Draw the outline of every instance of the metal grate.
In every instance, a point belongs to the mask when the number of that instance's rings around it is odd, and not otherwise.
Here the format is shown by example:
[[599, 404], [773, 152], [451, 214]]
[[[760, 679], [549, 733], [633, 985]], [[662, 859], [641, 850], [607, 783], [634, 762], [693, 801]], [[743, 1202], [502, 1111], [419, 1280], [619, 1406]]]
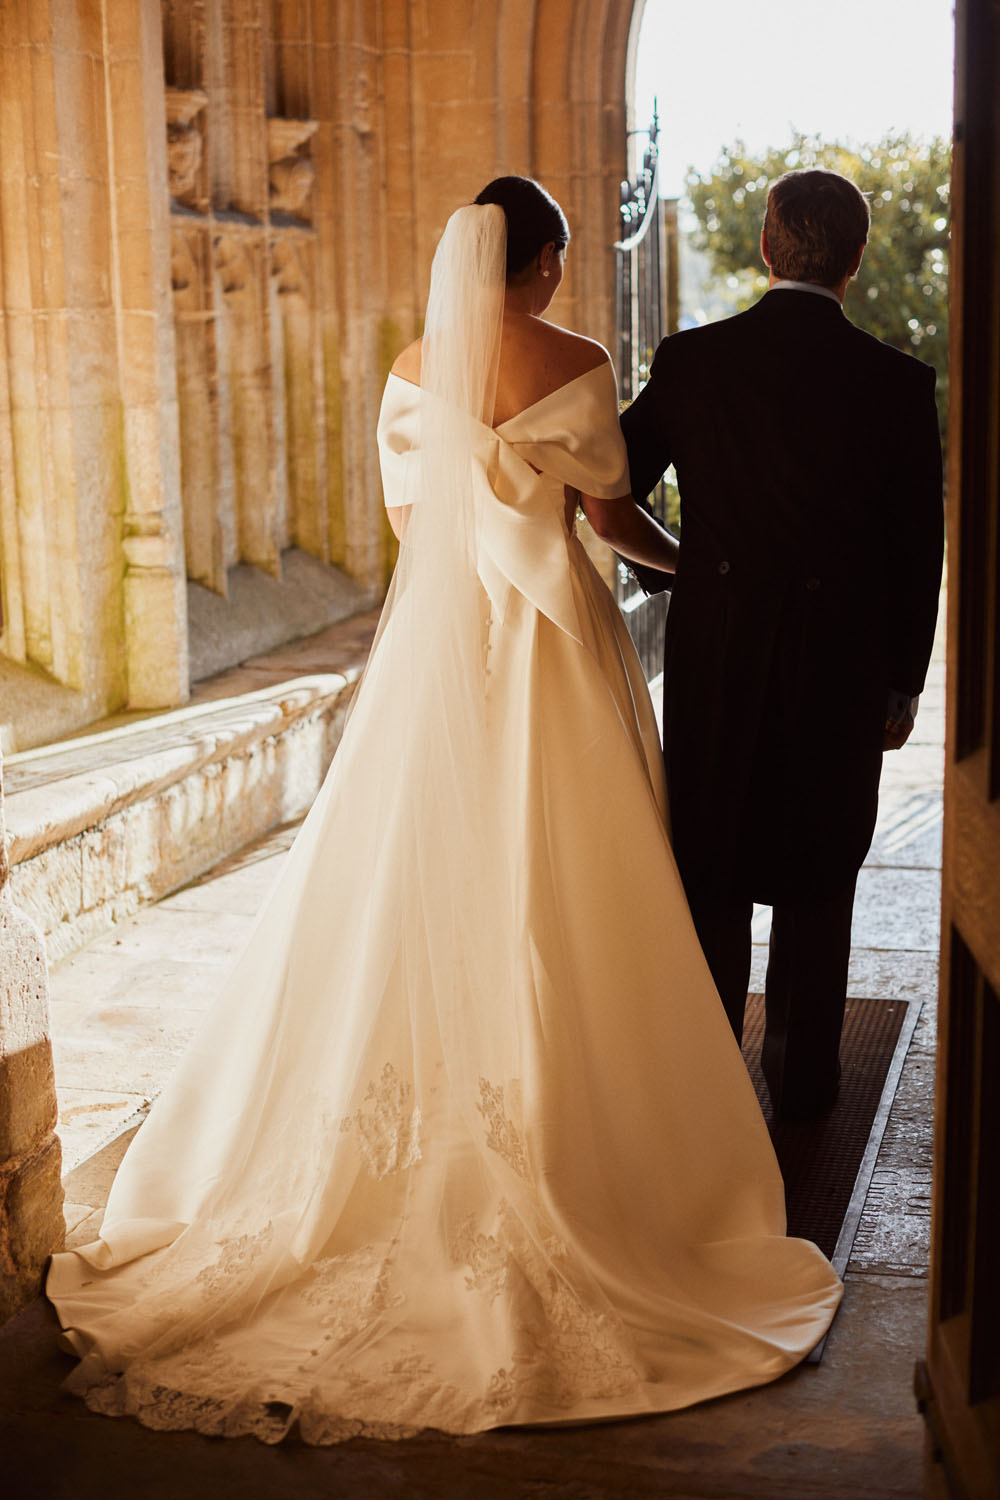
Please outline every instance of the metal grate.
[[[855, 1207], [858, 1220], [919, 1007], [904, 1000], [849, 998], [846, 1005], [841, 1048], [842, 1079], [839, 1098], [831, 1113], [817, 1121], [794, 1125], [773, 1125], [769, 1100], [758, 1060], [764, 1032], [764, 1000], [761, 994], [748, 995], [743, 1047], [744, 1057], [772, 1135], [772, 1139], [785, 1182], [789, 1235], [810, 1239], [833, 1261], [840, 1275], [845, 1268], [858, 1223], [846, 1224], [850, 1210]], [[863, 1183], [858, 1179], [864, 1167], [868, 1172]]]

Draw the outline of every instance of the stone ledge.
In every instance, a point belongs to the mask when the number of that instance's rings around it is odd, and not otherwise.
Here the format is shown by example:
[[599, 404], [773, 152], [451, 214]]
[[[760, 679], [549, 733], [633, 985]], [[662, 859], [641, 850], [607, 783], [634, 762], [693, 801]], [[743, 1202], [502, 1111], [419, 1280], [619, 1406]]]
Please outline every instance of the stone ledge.
[[336, 701], [352, 686], [348, 675], [324, 673], [291, 681], [222, 702], [188, 707], [139, 723], [8, 757], [5, 762], [6, 809], [10, 859], [12, 867], [204, 767], [230, 757]]
[[50, 962], [61, 958], [143, 904], [167, 894], [273, 826], [301, 815], [315, 796], [337, 745], [357, 670], [297, 678], [235, 698], [185, 708], [139, 723], [13, 756], [5, 766], [12, 895], [43, 931]]

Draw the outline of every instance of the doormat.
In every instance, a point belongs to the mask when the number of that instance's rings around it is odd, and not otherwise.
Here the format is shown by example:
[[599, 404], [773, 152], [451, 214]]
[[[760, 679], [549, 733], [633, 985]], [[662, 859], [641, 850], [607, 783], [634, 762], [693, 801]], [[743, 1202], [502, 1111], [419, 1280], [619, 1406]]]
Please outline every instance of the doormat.
[[842, 1072], [839, 1097], [830, 1113], [813, 1122], [775, 1125], [759, 1061], [764, 1032], [764, 996], [753, 992], [748, 996], [743, 1039], [744, 1057], [768, 1126], [785, 1183], [788, 1235], [812, 1240], [827, 1256], [840, 1276], [845, 1273], [906, 1054], [922, 1007], [919, 1000], [847, 998], [840, 1053]]

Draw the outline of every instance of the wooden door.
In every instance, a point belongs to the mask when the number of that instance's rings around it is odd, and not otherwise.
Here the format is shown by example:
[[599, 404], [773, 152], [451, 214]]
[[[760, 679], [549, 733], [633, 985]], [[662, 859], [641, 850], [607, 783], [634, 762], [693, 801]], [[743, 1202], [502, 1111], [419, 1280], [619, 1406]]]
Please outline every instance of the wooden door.
[[926, 1365], [918, 1366], [917, 1389], [952, 1492], [966, 1500], [995, 1500], [1000, 1493], [1000, 0], [956, 0], [956, 106], [953, 187], [951, 397], [948, 479], [948, 716], [945, 793], [942, 949], [930, 1322]]

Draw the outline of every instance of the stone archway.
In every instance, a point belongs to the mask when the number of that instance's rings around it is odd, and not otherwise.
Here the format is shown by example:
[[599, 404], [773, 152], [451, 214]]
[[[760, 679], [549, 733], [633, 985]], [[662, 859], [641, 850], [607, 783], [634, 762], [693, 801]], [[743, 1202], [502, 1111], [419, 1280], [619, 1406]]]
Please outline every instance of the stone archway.
[[613, 260], [609, 247], [619, 235], [619, 185], [627, 173], [626, 136], [629, 120], [633, 68], [631, 53], [646, 0], [580, 0], [574, 5], [571, 47], [561, 53], [558, 42], [566, 8], [556, 0], [549, 0], [538, 7], [533, 83], [535, 148], [533, 171], [565, 205], [574, 233], [574, 252], [569, 267], [565, 297], [559, 309], [560, 320], [611, 347], [614, 337]]

